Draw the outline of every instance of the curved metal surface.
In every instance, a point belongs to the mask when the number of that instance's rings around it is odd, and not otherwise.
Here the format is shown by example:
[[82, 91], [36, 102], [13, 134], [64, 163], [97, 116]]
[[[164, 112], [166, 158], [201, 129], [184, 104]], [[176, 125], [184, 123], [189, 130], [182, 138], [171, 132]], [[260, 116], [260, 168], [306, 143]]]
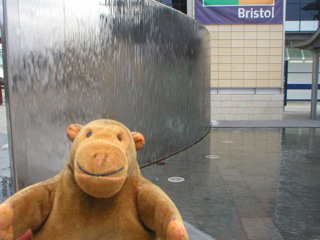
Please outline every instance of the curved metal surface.
[[109, 1], [91, 0], [5, 0], [5, 45], [6, 57], [5, 62], [6, 96], [9, 120], [11, 156], [14, 162], [18, 188], [49, 178], [61, 170], [68, 155], [70, 144], [65, 136], [66, 127], [71, 123], [85, 124], [93, 119], [106, 118], [118, 120], [128, 126], [130, 130], [142, 132], [146, 138], [146, 147], [140, 151], [139, 164], [146, 164], [174, 153], [197, 141], [208, 132], [210, 119], [209, 46], [209, 33], [204, 27], [185, 15], [156, 2], [143, 0], [133, 1], [113, 0]]

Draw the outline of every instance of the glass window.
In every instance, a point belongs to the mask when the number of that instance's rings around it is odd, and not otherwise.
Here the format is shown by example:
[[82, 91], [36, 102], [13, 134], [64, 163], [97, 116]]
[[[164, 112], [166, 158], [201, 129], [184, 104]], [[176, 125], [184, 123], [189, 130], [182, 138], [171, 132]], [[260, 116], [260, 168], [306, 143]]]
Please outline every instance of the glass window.
[[173, 7], [173, 8], [182, 12], [186, 14], [187, 14], [187, 1], [185, 0], [158, 0], [158, 2], [160, 2], [168, 6]]
[[286, 0], [287, 4], [298, 3], [300, 3], [300, 0], [287, 0], [287, 2]]
[[302, 59], [302, 55], [301, 50], [294, 48], [290, 48], [288, 49], [289, 51], [289, 56], [291, 60], [293, 58], [298, 59]]
[[313, 57], [313, 53], [309, 50], [303, 50], [303, 54], [306, 59], [312, 59]]
[[307, 5], [308, 9], [320, 8], [319, 7], [318, 5], [310, 5], [307, 3], [302, 3], [301, 6], [301, 20], [314, 20], [319, 19], [319, 9], [318, 11], [316, 10], [303, 10], [303, 7], [304, 9]]
[[[299, 21], [303, 21], [320, 20], [320, 3], [314, 0], [287, 0], [286, 9], [286, 20], [291, 21], [295, 21], [293, 20]], [[311, 10], [304, 10], [302, 9], [306, 7]]]
[[[316, 1], [314, 0], [301, 0], [301, 3], [314, 3]], [[288, 2], [288, 1], [287, 0], [287, 2]]]
[[158, 0], [158, 2], [162, 3], [168, 6], [172, 7], [172, 0]]
[[308, 50], [302, 50], [294, 48], [286, 48], [285, 54], [286, 60], [295, 61], [299, 61], [303, 62], [304, 61], [308, 61], [312, 60], [313, 56], [312, 52]]
[[320, 16], [319, 15], [319, 11], [310, 11], [302, 10], [301, 13], [300, 20], [318, 20]]
[[286, 20], [292, 21], [293, 20], [300, 20], [300, 4], [287, 4], [286, 7]]

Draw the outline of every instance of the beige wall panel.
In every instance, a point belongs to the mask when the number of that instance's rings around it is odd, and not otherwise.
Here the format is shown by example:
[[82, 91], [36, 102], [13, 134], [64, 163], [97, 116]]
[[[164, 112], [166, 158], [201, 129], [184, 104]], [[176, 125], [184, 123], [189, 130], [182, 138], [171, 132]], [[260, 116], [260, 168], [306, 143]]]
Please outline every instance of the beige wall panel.
[[234, 63], [236, 64], [231, 64], [231, 67], [232, 71], [239, 72], [240, 71], [244, 71], [244, 64], [241, 63], [239, 64]]
[[281, 87], [282, 86], [281, 81], [275, 80], [270, 80], [269, 83], [269, 87]]
[[257, 72], [257, 80], [266, 80], [266, 82], [269, 78], [269, 72], [267, 71], [268, 72], [263, 72], [259, 71], [261, 72]]
[[257, 32], [257, 39], [266, 40], [270, 39], [270, 32]]
[[264, 31], [269, 32], [270, 30], [270, 25], [261, 24], [260, 26], [260, 23], [257, 27], [257, 31], [259, 32]]
[[257, 25], [253, 24], [247, 24], [243, 26], [245, 27], [244, 28], [246, 32], [250, 31], [255, 32], [257, 31]]
[[253, 80], [257, 79], [257, 72], [245, 72], [244, 75], [244, 80], [250, 79], [248, 80]]
[[219, 42], [218, 46], [221, 47], [232, 47], [232, 42], [234, 41], [228, 40], [219, 40]]
[[282, 69], [282, 64], [272, 64], [272, 63], [268, 66], [270, 66], [270, 71], [281, 71]]
[[257, 87], [269, 87], [269, 81], [267, 80], [257, 80]]
[[270, 67], [270, 66], [269, 62], [268, 64], [257, 64], [257, 71], [260, 72], [265, 72], [269, 71]]
[[[210, 25], [209, 29], [211, 32], [211, 61], [212, 80], [211, 83], [213, 88], [280, 88], [282, 85], [282, 51], [283, 44], [282, 25], [253, 25]], [[275, 96], [269, 95], [212, 95], [213, 106], [212, 119], [227, 119], [231, 120], [250, 119], [272, 119], [274, 120], [282, 118], [282, 107], [274, 107], [281, 106], [283, 99], [281, 94], [278, 100], [269, 100]], [[230, 99], [233, 96], [240, 96], [241, 100]], [[268, 111], [271, 107], [275, 111]]]
[[252, 57], [252, 55], [256, 56], [257, 54], [257, 48], [245, 48], [244, 51], [244, 55], [248, 56], [251, 55]]
[[227, 32], [225, 31], [230, 32], [232, 31], [232, 25], [218, 25], [218, 31], [221, 32]]
[[231, 56], [218, 56], [218, 59], [219, 63], [225, 63], [226, 64], [231, 63]]
[[275, 31], [282, 32], [283, 30], [283, 25], [281, 24], [272, 24], [274, 25], [269, 25], [270, 27], [270, 31]]
[[244, 56], [244, 63], [256, 63], [257, 61], [257, 56]]
[[257, 70], [257, 64], [253, 63], [254, 64], [244, 64], [244, 71], [249, 72], [256, 72]]
[[267, 64], [270, 62], [270, 56], [257, 56], [257, 63], [260, 64], [264, 64], [262, 63]]
[[277, 40], [281, 40], [283, 35], [282, 36], [282, 32], [270, 32], [270, 39]]
[[232, 39], [232, 35], [231, 32], [219, 32], [219, 40], [222, 39], [220, 40]]
[[245, 29], [245, 25], [232, 25], [232, 30], [233, 32], [244, 31]]
[[269, 47], [270, 45], [270, 40], [257, 40], [257, 47]]
[[257, 32], [245, 32], [244, 37], [246, 40], [253, 40], [257, 39]]
[[219, 69], [219, 71], [231, 71], [231, 64], [229, 63], [225, 63], [227, 64], [220, 64], [218, 65]]
[[231, 78], [231, 72], [227, 71], [229, 72], [221, 72], [220, 70], [219, 75], [219, 80], [230, 80]]
[[211, 87], [219, 87], [219, 83], [218, 80], [211, 80]]
[[232, 34], [232, 39], [235, 40], [240, 39], [244, 39], [245, 33], [243, 32], [237, 31], [233, 31]]
[[278, 48], [276, 47], [280, 48], [278, 47], [282, 48], [283, 44], [283, 41], [281, 40], [270, 40], [270, 47], [273, 48]]
[[271, 54], [270, 53], [270, 49], [268, 48], [263, 48], [259, 47], [261, 48], [257, 48], [257, 55], [264, 56]]
[[219, 48], [215, 47], [210, 49], [211, 53], [211, 56], [218, 55], [219, 55]]
[[246, 48], [256, 48], [257, 46], [257, 40], [245, 40], [244, 45]]
[[218, 40], [219, 38], [219, 32], [210, 32], [211, 34], [210, 35], [210, 39], [213, 40]]
[[231, 79], [234, 80], [240, 80], [244, 79], [244, 72], [239, 72], [233, 71], [231, 74]]
[[231, 80], [225, 80], [223, 81], [219, 80], [219, 87], [231, 87]]
[[220, 56], [223, 55], [231, 55], [231, 53], [232, 49], [230, 48], [222, 48], [222, 47], [217, 49], [219, 50], [218, 53]]
[[282, 62], [282, 56], [270, 56], [270, 63], [277, 63], [281, 64]]
[[232, 55], [237, 56], [243, 56], [244, 54], [244, 48], [238, 48], [234, 47], [233, 49], [232, 47]]
[[219, 40], [210, 40], [210, 47], [212, 48], [219, 47]]
[[244, 83], [244, 87], [251, 88], [255, 88], [256, 86], [256, 80], [245, 80]]
[[211, 64], [211, 72], [218, 72], [219, 70], [219, 64]]
[[244, 63], [244, 58], [247, 56], [243, 57], [245, 56], [232, 56], [232, 64], [240, 64]]
[[210, 32], [212, 31], [215, 32], [213, 31], [218, 31], [218, 25], [205, 25], [205, 26]]
[[242, 40], [232, 40], [232, 47], [235, 48], [244, 47], [245, 46], [245, 42], [242, 38]]
[[231, 87], [238, 88], [242, 88], [244, 85], [244, 81], [242, 80], [235, 80], [231, 81]]

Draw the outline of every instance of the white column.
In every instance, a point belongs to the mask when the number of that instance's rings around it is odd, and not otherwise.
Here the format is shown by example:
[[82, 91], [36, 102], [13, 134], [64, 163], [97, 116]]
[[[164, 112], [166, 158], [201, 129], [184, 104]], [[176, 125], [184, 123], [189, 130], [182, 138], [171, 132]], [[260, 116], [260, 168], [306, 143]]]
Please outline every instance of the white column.
[[319, 67], [319, 49], [315, 49], [313, 53], [313, 59], [312, 78], [312, 85], [311, 104], [311, 108], [310, 119], [312, 120], [316, 120], [317, 118], [317, 99], [318, 85]]

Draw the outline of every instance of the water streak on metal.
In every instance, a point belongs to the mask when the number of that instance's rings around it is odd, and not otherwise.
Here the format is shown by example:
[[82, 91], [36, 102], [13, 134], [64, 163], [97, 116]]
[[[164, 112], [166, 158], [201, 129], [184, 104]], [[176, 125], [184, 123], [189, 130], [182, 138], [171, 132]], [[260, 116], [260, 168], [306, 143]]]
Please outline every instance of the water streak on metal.
[[134, 131], [140, 131], [145, 135], [147, 144], [140, 154], [140, 164], [146, 164], [179, 151], [198, 140], [209, 131], [210, 110], [209, 63], [209, 33], [204, 27], [185, 15], [156, 2], [144, 0], [133, 1], [113, 0], [102, 1], [98, 0], [6, 0], [4, 6], [5, 16], [5, 65], [6, 93], [8, 108], [11, 157], [14, 161], [16, 177], [20, 188], [52, 176], [61, 170], [68, 155], [70, 144], [65, 136], [65, 129], [71, 122], [84, 124], [92, 120], [102, 118], [111, 118], [122, 122]]

